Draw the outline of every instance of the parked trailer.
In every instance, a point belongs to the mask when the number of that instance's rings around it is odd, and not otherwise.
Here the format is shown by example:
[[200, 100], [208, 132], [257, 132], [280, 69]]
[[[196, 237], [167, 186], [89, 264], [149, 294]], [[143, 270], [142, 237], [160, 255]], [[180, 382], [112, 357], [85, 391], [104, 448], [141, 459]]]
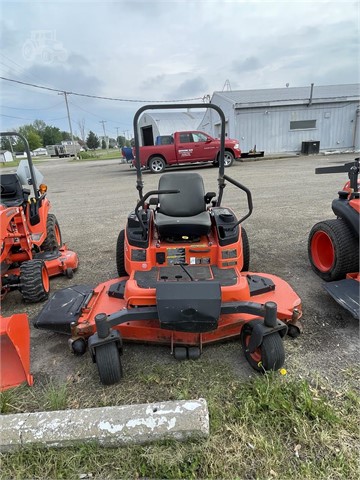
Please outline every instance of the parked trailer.
[[79, 144], [75, 143], [76, 144], [68, 144], [50, 145], [46, 146], [48, 153], [51, 157], [60, 157], [58, 158], [69, 157], [74, 156], [79, 153], [81, 148]]

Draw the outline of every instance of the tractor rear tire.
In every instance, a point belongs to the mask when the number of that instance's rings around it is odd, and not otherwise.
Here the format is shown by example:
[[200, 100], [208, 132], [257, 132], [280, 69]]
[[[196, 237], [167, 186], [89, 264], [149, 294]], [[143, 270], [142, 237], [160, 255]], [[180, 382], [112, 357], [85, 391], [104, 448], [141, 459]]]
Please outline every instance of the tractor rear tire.
[[31, 303], [41, 302], [48, 298], [50, 290], [50, 285], [49, 276], [45, 264], [42, 260], [30, 260], [20, 264], [20, 282], [21, 286], [20, 288], [24, 301]]
[[95, 349], [95, 357], [99, 375], [101, 383], [105, 385], [111, 385], [119, 382], [123, 375], [121, 361], [119, 351], [116, 342], [110, 342], [102, 345], [98, 345]]
[[47, 223], [47, 234], [46, 238], [41, 246], [42, 250], [51, 252], [60, 249], [62, 245], [62, 238], [60, 228], [57, 220], [55, 214], [48, 214]]
[[119, 277], [128, 276], [128, 273], [126, 272], [125, 265], [125, 230], [121, 230], [118, 237], [117, 241], [116, 250], [116, 263], [118, 275]]
[[308, 254], [311, 266], [316, 274], [326, 281], [332, 281], [341, 279], [345, 277], [347, 273], [357, 272], [359, 267], [359, 241], [352, 230], [343, 219], [338, 218], [320, 222], [314, 225], [310, 232], [308, 242]]
[[243, 253], [243, 264], [242, 271], [249, 271], [250, 265], [250, 247], [248, 237], [245, 229], [242, 225], [241, 230], [241, 234]]
[[251, 367], [260, 372], [280, 369], [283, 365], [285, 360], [285, 353], [282, 339], [279, 333], [277, 332], [264, 336], [262, 343], [252, 354], [248, 350], [248, 346], [252, 331], [252, 327], [250, 323], [243, 327], [241, 334], [241, 342], [245, 357]]

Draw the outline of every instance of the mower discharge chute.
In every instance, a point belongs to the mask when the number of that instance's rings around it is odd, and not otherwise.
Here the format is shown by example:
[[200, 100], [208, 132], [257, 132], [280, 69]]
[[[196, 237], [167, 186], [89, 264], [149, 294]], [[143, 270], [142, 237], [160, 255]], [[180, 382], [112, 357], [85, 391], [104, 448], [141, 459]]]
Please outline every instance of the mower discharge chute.
[[360, 286], [359, 263], [359, 222], [360, 204], [359, 181], [359, 157], [355, 161], [338, 166], [316, 168], [315, 173], [320, 174], [348, 172], [349, 180], [338, 194], [338, 198], [334, 199], [332, 203], [332, 210], [337, 218], [320, 222], [314, 225], [310, 232], [308, 242], [308, 253], [311, 266], [315, 273], [328, 283], [322, 286], [337, 302], [351, 313], [355, 319], [360, 319]]
[[[202, 177], [198, 173], [188, 172], [165, 173], [160, 179], [158, 189], [144, 194], [141, 170], [138, 127], [139, 114], [148, 109], [204, 108], [203, 104], [146, 106], [139, 109], [134, 118], [137, 179], [137, 188], [140, 198], [133, 212], [129, 215], [126, 228], [119, 233], [116, 250], [116, 263], [119, 277], [98, 285], [95, 289], [81, 285], [56, 292], [35, 320], [35, 326], [71, 335], [70, 343], [75, 354], [83, 354], [88, 346], [93, 361], [96, 362], [101, 382], [108, 385], [118, 382], [122, 376], [121, 356], [123, 340], [170, 345], [172, 353], [176, 359], [196, 359], [201, 355], [204, 344], [239, 336], [247, 359], [252, 367], [259, 371], [278, 369], [283, 365], [285, 357], [282, 338], [288, 332], [295, 336], [300, 332], [301, 303], [298, 296], [286, 282], [273, 275], [249, 272], [249, 245], [246, 233], [241, 224], [252, 212], [252, 193], [244, 186], [224, 173], [225, 118], [221, 108], [210, 104], [205, 107], [217, 110], [221, 120], [221, 143], [217, 194], [213, 192], [205, 193]], [[249, 211], [239, 221], [232, 209], [221, 206], [225, 181], [246, 193]]]
[[49, 213], [50, 203], [46, 195], [47, 189], [46, 185], [41, 184], [42, 176], [33, 165], [27, 139], [17, 132], [1, 132], [0, 136], [18, 136], [24, 144], [28, 161], [22, 160], [16, 173], [1, 174], [1, 197], [0, 210], [1, 232], [1, 301], [10, 290], [19, 289], [25, 301], [30, 302], [39, 302], [48, 298], [50, 288], [49, 277], [62, 274], [71, 278], [78, 265], [78, 256], [62, 243], [60, 228], [55, 215]]

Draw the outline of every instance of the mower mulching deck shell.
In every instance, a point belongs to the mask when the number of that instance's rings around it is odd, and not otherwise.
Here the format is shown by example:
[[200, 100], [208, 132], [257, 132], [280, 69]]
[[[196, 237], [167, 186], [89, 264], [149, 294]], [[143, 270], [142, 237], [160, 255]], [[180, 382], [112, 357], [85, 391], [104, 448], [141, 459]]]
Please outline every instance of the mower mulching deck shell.
[[[217, 195], [213, 192], [205, 193], [202, 177], [198, 173], [182, 172], [164, 174], [160, 179], [158, 189], [143, 195], [138, 132], [138, 119], [140, 114], [147, 109], [191, 107], [187, 105], [146, 106], [137, 111], [134, 120], [135, 144], [137, 163], [137, 187], [140, 199], [128, 218], [126, 228], [119, 233], [116, 251], [117, 268], [119, 277], [98, 285], [95, 289], [81, 285], [56, 292], [35, 320], [35, 326], [71, 335], [70, 343], [75, 354], [83, 354], [88, 346], [92, 359], [97, 365], [101, 383], [111, 384], [121, 380], [122, 370], [120, 358], [123, 340], [171, 345], [171, 351], [177, 359], [195, 359], [200, 356], [204, 344], [239, 336], [247, 359], [252, 367], [260, 371], [281, 368], [285, 358], [282, 337], [288, 332], [296, 336], [301, 330], [301, 302], [297, 295], [287, 283], [274, 275], [248, 272], [250, 259], [248, 239], [241, 224], [252, 212], [252, 193], [243, 185], [224, 174], [224, 154], [225, 120], [222, 110], [211, 104], [206, 106], [217, 111], [221, 120], [221, 144]], [[248, 212], [239, 220], [231, 209], [220, 206], [226, 181], [247, 194]], [[191, 108], [204, 108], [202, 104], [192, 104]]]

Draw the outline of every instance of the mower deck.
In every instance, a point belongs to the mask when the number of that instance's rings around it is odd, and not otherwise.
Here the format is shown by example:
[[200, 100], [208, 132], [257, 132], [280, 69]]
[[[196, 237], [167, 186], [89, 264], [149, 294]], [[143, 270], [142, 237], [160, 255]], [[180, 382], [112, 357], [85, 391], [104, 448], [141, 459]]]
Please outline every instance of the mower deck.
[[[273, 275], [259, 273], [241, 272], [234, 268], [219, 270], [216, 266], [199, 267], [195, 266], [187, 268], [195, 280], [191, 281], [177, 265], [172, 267], [157, 267], [145, 272], [136, 272], [129, 278], [116, 278], [98, 285], [94, 290], [90, 287], [81, 285], [72, 287], [56, 292], [40, 313], [34, 323], [35, 327], [51, 330], [56, 332], [70, 334], [73, 340], [80, 337], [87, 338], [96, 332], [96, 315], [103, 314], [109, 317], [112, 327], [119, 330], [124, 340], [168, 344], [200, 345], [210, 343], [240, 335], [241, 326], [244, 322], [258, 317], [257, 313], [244, 313], [259, 308], [269, 301], [277, 304], [277, 318], [301, 331], [302, 327], [299, 321], [301, 314], [301, 303], [299, 297], [285, 281]], [[195, 292], [194, 297], [199, 297], [198, 285], [208, 289], [215, 283], [210, 276], [213, 273], [221, 288], [221, 298], [219, 298], [220, 316], [217, 324], [212, 331], [196, 331], [196, 325], [192, 327], [196, 332], [178, 331], [164, 327], [164, 322], [159, 322], [159, 300], [157, 293], [161, 285], [169, 286], [171, 293], [170, 305], [176, 302], [176, 297], [186, 284]], [[212, 301], [214, 293], [204, 300], [208, 303]], [[209, 310], [216, 310], [215, 303]]]

